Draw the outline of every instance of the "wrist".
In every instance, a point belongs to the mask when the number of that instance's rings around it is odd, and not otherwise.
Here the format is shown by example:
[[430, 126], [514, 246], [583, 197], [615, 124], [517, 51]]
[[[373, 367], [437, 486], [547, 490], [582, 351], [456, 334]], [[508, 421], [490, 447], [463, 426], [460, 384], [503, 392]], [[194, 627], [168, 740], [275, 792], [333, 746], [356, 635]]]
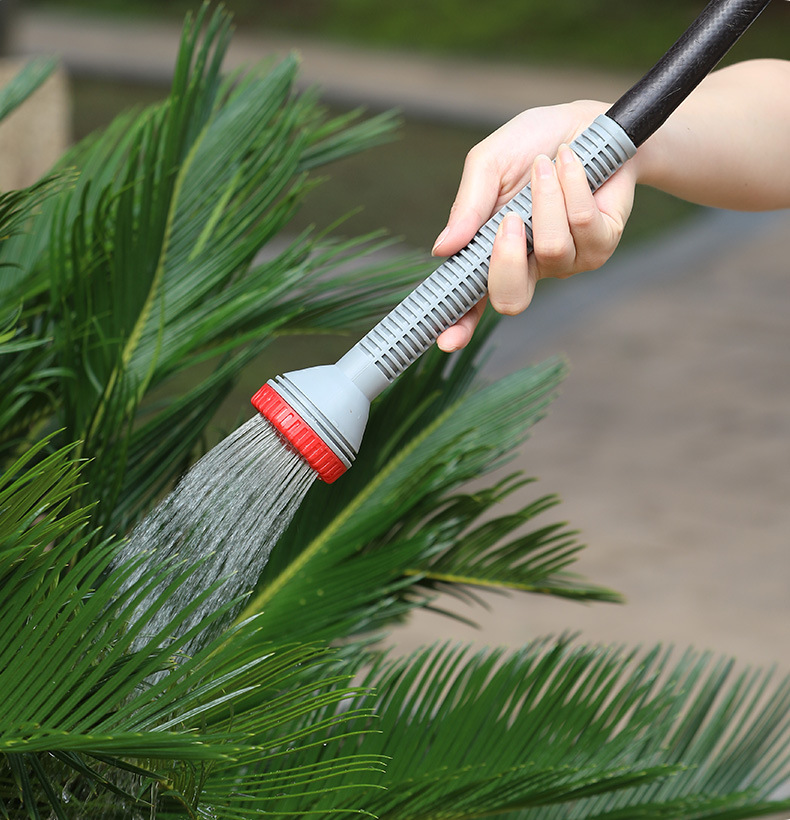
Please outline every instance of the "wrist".
[[666, 178], [668, 165], [667, 158], [671, 152], [667, 149], [668, 137], [668, 130], [666, 124], [638, 148], [636, 155], [630, 162], [636, 183], [661, 188]]

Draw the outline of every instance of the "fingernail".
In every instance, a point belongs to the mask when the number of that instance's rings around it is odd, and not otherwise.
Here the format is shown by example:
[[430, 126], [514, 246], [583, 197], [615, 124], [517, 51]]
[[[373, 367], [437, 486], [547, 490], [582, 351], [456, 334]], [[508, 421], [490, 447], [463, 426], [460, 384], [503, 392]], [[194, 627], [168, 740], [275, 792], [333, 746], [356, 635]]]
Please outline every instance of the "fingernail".
[[518, 238], [523, 236], [525, 232], [525, 227], [522, 219], [518, 214], [510, 213], [504, 217], [502, 225], [504, 235], [510, 237], [514, 237]]
[[576, 155], [570, 147], [566, 144], [559, 145], [558, 154], [558, 160], [564, 165], [569, 165], [574, 163], [577, 159]]
[[551, 160], [544, 154], [540, 154], [535, 158], [534, 165], [535, 172], [538, 177], [546, 179], [552, 177], [554, 174], [554, 168]]
[[456, 351], [459, 347], [457, 343], [447, 339], [446, 332], [437, 337], [437, 345], [440, 350], [445, 353], [451, 353]]
[[435, 242], [430, 253], [434, 254], [446, 238], [449, 232], [449, 225], [440, 233]]

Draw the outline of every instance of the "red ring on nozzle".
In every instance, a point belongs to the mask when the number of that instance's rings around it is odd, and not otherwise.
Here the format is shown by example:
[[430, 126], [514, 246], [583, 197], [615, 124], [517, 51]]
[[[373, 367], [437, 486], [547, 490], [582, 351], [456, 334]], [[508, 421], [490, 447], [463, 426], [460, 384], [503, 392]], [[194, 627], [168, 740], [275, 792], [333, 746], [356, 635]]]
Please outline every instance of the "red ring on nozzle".
[[302, 457], [324, 482], [332, 483], [346, 471], [347, 467], [328, 445], [280, 395], [270, 384], [264, 384], [250, 400], [254, 406], [280, 433], [286, 440]]

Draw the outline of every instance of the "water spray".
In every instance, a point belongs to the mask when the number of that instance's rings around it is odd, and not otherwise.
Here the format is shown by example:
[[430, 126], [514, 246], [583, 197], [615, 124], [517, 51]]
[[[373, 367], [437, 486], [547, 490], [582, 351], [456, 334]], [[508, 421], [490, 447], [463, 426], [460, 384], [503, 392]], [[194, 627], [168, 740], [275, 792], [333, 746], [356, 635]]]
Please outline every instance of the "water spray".
[[[290, 372], [268, 381], [251, 399], [254, 406], [325, 482], [332, 483], [352, 465], [362, 440], [372, 400], [433, 344], [439, 335], [466, 314], [487, 292], [489, 261], [496, 232], [506, 213], [516, 213], [525, 222], [528, 250], [532, 251], [532, 185], [527, 185], [481, 227], [468, 245], [446, 260], [336, 363]], [[771, 0], [712, 0], [689, 28], [655, 66], [605, 113], [597, 118], [570, 146], [583, 163], [591, 190], [595, 191], [631, 157], [715, 66]]]

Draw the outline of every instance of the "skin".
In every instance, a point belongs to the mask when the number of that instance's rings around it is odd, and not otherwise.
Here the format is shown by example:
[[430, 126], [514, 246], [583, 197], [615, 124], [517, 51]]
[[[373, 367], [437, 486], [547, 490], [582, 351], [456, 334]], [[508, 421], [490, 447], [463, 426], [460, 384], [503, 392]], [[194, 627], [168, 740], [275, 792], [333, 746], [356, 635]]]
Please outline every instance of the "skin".
[[[611, 104], [592, 100], [526, 110], [470, 150], [448, 222], [434, 245], [433, 255], [448, 256], [463, 248], [486, 220], [532, 179], [534, 252], [527, 258], [523, 221], [513, 213], [503, 220], [494, 244], [489, 272], [489, 301], [498, 313], [517, 315], [529, 305], [539, 278], [563, 278], [600, 267], [616, 250], [633, 205], [635, 185], [644, 183], [698, 204], [741, 210], [769, 210], [790, 207], [790, 61], [765, 59], [742, 62], [710, 74], [625, 166], [592, 195], [582, 165], [567, 145]], [[449, 352], [466, 346], [485, 307], [485, 300], [437, 338], [438, 347]]]

